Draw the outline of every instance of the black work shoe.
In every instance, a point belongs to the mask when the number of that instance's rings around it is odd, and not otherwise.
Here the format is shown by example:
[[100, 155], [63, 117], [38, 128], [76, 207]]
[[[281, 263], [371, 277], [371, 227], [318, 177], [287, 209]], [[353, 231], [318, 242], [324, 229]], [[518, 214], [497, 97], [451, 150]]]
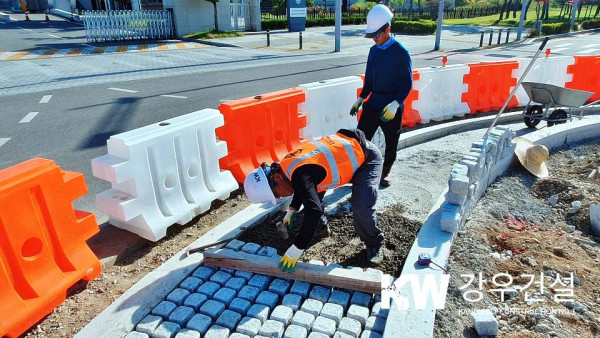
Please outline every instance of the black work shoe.
[[380, 185], [383, 187], [388, 187], [392, 184], [391, 183], [387, 178], [382, 178], [380, 181]]
[[382, 172], [380, 180], [380, 185], [384, 187], [388, 187], [392, 184], [391, 183], [387, 178], [390, 173], [391, 169], [392, 168], [388, 168], [384, 167], [382, 171]]
[[367, 257], [367, 261], [372, 265], [378, 266], [382, 263], [384, 258], [384, 254], [383, 245], [382, 245], [378, 247], [367, 247], [366, 250]]

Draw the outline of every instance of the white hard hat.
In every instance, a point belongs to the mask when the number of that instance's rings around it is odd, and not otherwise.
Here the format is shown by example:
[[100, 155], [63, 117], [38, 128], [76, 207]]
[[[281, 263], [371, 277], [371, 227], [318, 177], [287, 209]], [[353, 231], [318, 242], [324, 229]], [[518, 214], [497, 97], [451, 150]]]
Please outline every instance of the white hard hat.
[[367, 16], [367, 27], [365, 31], [365, 38], [373, 38], [377, 34], [379, 30], [387, 24], [388, 26], [392, 18], [393, 18], [393, 14], [388, 7], [382, 4], [378, 4], [372, 8], [369, 12]]
[[276, 198], [273, 193], [270, 186], [266, 175], [264, 171], [260, 166], [247, 176], [244, 182], [244, 189], [246, 194], [252, 203], [259, 203], [270, 202], [274, 204], [277, 204]]

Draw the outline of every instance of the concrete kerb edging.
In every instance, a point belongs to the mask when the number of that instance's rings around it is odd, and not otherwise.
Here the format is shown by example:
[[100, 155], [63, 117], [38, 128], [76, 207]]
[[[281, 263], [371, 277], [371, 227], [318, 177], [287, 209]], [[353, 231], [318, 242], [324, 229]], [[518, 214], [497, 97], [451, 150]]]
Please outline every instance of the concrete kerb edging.
[[181, 41], [198, 43], [212, 46], [221, 47], [241, 48], [245, 48], [244, 47], [239, 45], [226, 43], [218, 42], [207, 40], [194, 39], [190, 38], [185, 38], [184, 37], [180, 38]]
[[[442, 266], [446, 266], [454, 238], [453, 234], [441, 231], [441, 216], [443, 212], [442, 206], [446, 200], [446, 194], [449, 188], [446, 188], [433, 207], [417, 236], [412, 246], [401, 274], [416, 274], [421, 283], [426, 276], [433, 276], [436, 282], [436, 287], [441, 287], [447, 289], [448, 285], [442, 285], [442, 277], [444, 273], [441, 269], [420, 266], [417, 262], [418, 255], [422, 252], [430, 253], [433, 258], [434, 262]], [[433, 301], [430, 296], [424, 303], [426, 308], [419, 310], [414, 308], [415, 301], [410, 288], [403, 288], [399, 295], [407, 301], [408, 310], [400, 310], [392, 303], [383, 337], [429, 337], [433, 336], [435, 320], [435, 309]], [[551, 151], [566, 144], [582, 141], [600, 136], [600, 116], [588, 116], [583, 119], [543, 129], [527, 134], [526, 138], [536, 143], [545, 145]], [[502, 175], [510, 166], [515, 157], [511, 158], [498, 166], [504, 169], [497, 176]], [[398, 332], [402, 332], [399, 336]]]

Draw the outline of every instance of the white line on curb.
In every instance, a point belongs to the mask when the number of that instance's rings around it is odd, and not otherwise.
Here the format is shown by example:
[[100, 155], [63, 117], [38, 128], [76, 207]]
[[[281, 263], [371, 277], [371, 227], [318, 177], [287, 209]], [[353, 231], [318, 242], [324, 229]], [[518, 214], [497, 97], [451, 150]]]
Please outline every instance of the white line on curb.
[[183, 99], [187, 99], [187, 97], [185, 96], [168, 95], [159, 95], [162, 97], [172, 98]]
[[107, 88], [110, 90], [125, 92], [130, 93], [137, 93], [138, 91], [131, 90], [118, 88]]
[[49, 102], [52, 97], [52, 95], [44, 95], [40, 101], [39, 102], [40, 104], [44, 104]]
[[9, 138], [0, 138], [0, 147], [1, 147], [7, 142], [11, 139]]
[[55, 38], [64, 39], [62, 37], [51, 34], [47, 34], [50, 36]]
[[33, 120], [33, 118], [40, 112], [30, 112], [18, 123], [28, 123]]

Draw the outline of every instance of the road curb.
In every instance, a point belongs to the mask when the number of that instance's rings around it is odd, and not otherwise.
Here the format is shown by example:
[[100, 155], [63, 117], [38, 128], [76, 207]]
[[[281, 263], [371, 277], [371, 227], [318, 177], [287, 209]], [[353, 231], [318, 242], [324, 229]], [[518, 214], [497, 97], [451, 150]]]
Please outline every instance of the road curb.
[[244, 47], [239, 45], [226, 43], [212, 41], [208, 40], [204, 40], [188, 38], [181, 38], [180, 41], [192, 42], [219, 47], [241, 48], [245, 48]]

